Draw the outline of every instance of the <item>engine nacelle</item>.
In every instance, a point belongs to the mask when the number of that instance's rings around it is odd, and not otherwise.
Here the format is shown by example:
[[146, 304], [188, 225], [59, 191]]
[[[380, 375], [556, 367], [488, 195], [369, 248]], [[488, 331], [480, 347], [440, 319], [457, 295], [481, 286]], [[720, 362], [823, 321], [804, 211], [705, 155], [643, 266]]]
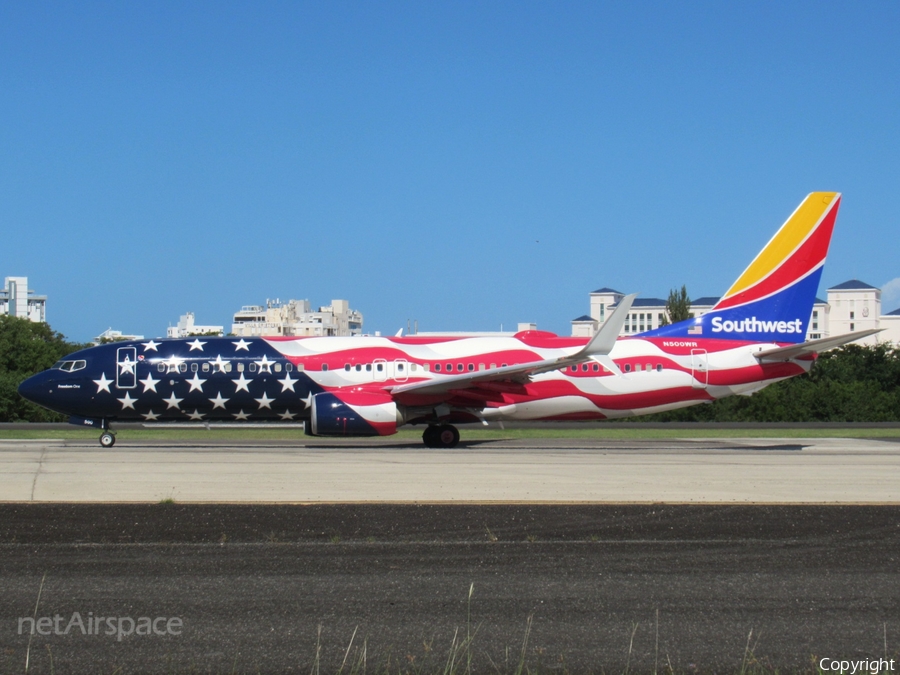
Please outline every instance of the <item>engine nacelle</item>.
[[326, 391], [312, 396], [310, 425], [312, 435], [329, 436], [368, 436], [391, 435], [396, 433], [399, 419], [397, 406], [390, 396], [383, 394], [342, 392], [339, 396]]

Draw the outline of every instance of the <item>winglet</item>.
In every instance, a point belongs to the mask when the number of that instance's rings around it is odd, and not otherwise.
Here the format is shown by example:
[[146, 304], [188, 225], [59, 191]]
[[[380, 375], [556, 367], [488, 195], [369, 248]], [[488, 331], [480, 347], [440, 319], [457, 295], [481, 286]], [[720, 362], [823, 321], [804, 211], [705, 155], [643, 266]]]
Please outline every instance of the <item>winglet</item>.
[[586, 346], [571, 358], [575, 359], [590, 358], [600, 363], [608, 370], [614, 374], [621, 375], [621, 371], [615, 363], [609, 356], [624, 325], [634, 300], [638, 294], [630, 294], [621, 299], [613, 312], [598, 332], [589, 342]]
[[607, 355], [611, 352], [624, 325], [634, 300], [638, 294], [631, 294], [623, 297], [616, 306], [616, 308], [597, 333], [577, 355], [586, 357]]

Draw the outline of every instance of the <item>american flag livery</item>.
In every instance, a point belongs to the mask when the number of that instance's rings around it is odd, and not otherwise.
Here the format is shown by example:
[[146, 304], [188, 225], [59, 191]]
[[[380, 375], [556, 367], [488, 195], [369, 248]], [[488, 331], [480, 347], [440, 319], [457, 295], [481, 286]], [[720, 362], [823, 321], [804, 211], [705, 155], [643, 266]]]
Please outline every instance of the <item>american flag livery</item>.
[[73, 423], [102, 429], [101, 444], [108, 446], [116, 442], [110, 426], [117, 421], [275, 422], [304, 421], [307, 434], [337, 436], [391, 435], [404, 425], [424, 425], [423, 441], [431, 447], [453, 447], [460, 439], [455, 424], [513, 420], [605, 420], [671, 410], [737, 394], [751, 394], [773, 382], [808, 372], [818, 352], [867, 335], [872, 331], [803, 342], [840, 201], [839, 193], [811, 193], [708, 314], [634, 336], [618, 337], [635, 296], [626, 296], [592, 339], [568, 338], [541, 331], [524, 331], [508, 337], [409, 337], [203, 338], [114, 343], [79, 351], [24, 382], [18, 390], [25, 398], [69, 416]]

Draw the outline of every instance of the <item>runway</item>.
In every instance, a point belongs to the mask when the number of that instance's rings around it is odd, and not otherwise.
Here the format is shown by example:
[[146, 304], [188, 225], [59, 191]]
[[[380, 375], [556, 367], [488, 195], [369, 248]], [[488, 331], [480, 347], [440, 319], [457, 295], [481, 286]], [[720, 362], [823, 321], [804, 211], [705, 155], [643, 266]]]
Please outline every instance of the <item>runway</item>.
[[715, 439], [616, 441], [549, 439], [467, 442], [451, 450], [428, 450], [417, 441], [382, 439], [322, 440], [302, 437], [296, 441], [209, 442], [121, 441], [112, 449], [104, 449], [92, 441], [0, 440], [0, 502], [126, 502], [327, 503], [360, 502], [419, 503], [469, 502], [474, 503], [843, 503], [900, 504], [900, 444], [894, 440], [850, 439]]

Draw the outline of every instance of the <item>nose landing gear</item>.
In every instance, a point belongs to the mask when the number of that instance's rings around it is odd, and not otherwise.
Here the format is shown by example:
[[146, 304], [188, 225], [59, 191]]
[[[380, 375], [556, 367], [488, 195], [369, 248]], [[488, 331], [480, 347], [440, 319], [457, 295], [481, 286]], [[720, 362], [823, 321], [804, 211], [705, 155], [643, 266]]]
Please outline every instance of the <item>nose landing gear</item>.
[[429, 425], [422, 434], [423, 441], [428, 448], [453, 448], [458, 444], [460, 437], [458, 430], [454, 426], [447, 424]]
[[100, 422], [102, 433], [99, 440], [102, 447], [109, 448], [113, 446], [116, 441], [116, 434], [111, 430], [109, 422], [107, 419], [101, 419]]

